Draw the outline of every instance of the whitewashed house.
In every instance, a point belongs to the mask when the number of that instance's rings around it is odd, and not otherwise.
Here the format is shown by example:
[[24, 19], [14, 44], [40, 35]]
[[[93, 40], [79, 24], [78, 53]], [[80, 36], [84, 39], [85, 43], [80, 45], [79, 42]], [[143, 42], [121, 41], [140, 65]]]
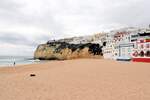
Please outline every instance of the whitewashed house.
[[114, 44], [113, 34], [107, 34], [106, 39], [106, 46], [103, 47], [103, 55], [105, 59], [114, 59], [114, 51], [115, 53], [114, 49], [115, 51]]

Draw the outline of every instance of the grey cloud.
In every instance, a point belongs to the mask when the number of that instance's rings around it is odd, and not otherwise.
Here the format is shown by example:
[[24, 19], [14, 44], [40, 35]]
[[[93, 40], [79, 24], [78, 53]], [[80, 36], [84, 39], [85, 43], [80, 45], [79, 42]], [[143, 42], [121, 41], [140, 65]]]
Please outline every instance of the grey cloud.
[[7, 11], [11, 11], [9, 10], [14, 11], [15, 11], [22, 6], [20, 5], [16, 2], [15, 2], [12, 0], [1, 0], [0, 3], [0, 11], [4, 10]]
[[150, 7], [149, 8], [150, 1], [146, 0], [133, 0], [135, 1], [127, 2], [127, 4], [125, 0], [124, 3], [121, 4], [113, 7], [110, 9], [106, 10], [105, 15], [108, 15], [105, 18], [106, 21], [109, 21], [106, 23], [112, 23], [110, 22], [114, 23], [125, 24], [129, 26], [146, 26], [150, 23], [148, 19], [150, 16], [149, 12], [148, 14], [147, 12]]
[[21, 45], [19, 44], [24, 45], [34, 45], [34, 43], [33, 43], [29, 40], [23, 36], [18, 34], [17, 35], [14, 33], [12, 33], [0, 32], [0, 42], [3, 43], [14, 44], [18, 45], [17, 44]]
[[[34, 6], [36, 6], [36, 4], [30, 4], [35, 8], [28, 9], [28, 4], [19, 3], [15, 2], [12, 0], [7, 1], [2, 0], [1, 3], [5, 9], [12, 8], [13, 8], [13, 9], [9, 9], [9, 14], [4, 13], [0, 15], [5, 17], [4, 18], [4, 19], [8, 17], [6, 20], [15, 24], [21, 24], [21, 25], [25, 24], [30, 26], [41, 27], [44, 29], [48, 29], [50, 31], [60, 33], [65, 33], [65, 29], [69, 26], [64, 26], [67, 24], [71, 24], [67, 18], [63, 18], [63, 16], [68, 17], [70, 16], [75, 19], [70, 20], [72, 21], [82, 25], [80, 22], [84, 21], [84, 24], [92, 24], [96, 26], [102, 24], [110, 24], [115, 23], [131, 25], [132, 20], [136, 22], [133, 23], [140, 24], [142, 23], [147, 24], [146, 20], [150, 17], [148, 13], [146, 13], [146, 9], [148, 10], [150, 1], [146, 0], [132, 0], [134, 1], [126, 0], [127, 1], [121, 0], [88, 0], [84, 1], [78, 0], [64, 0], [63, 2], [60, 0], [51, 1], [45, 0], [42, 1], [38, 0], [38, 1], [42, 2], [42, 8], [39, 6], [35, 7]], [[24, 13], [21, 12], [29, 12], [26, 10], [32, 11], [32, 14]], [[14, 8], [17, 9], [12, 15], [11, 13]], [[19, 4], [23, 6], [18, 6]], [[76, 19], [80, 19], [78, 20], [76, 22]], [[75, 30], [75, 27], [74, 29], [71, 30]]]
[[33, 47], [34, 46], [35, 47], [42, 42], [45, 41], [45, 42], [51, 38], [47, 35], [41, 35], [38, 37], [37, 37], [30, 39], [24, 36], [24, 35], [12, 33], [0, 32], [0, 43], [14, 44], [17, 45], [24, 45]]

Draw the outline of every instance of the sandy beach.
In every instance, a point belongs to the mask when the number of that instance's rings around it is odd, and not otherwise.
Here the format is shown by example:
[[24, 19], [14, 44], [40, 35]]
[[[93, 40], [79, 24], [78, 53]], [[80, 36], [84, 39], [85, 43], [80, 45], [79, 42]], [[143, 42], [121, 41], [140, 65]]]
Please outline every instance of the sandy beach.
[[[150, 64], [146, 63], [121, 62], [113, 61], [109, 60], [91, 59], [80, 59], [76, 60], [56, 61], [45, 62], [47, 63], [27, 65], [14, 67], [4, 68], [0, 68], [0, 100], [150, 100]], [[30, 74], [35, 74], [36, 76], [30, 78]]]

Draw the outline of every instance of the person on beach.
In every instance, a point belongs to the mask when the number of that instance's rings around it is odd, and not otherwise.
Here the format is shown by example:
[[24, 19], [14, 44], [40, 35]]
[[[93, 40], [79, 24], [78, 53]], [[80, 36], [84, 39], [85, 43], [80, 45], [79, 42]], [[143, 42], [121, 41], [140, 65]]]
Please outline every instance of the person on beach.
[[15, 67], [16, 63], [14, 60], [14, 65]]

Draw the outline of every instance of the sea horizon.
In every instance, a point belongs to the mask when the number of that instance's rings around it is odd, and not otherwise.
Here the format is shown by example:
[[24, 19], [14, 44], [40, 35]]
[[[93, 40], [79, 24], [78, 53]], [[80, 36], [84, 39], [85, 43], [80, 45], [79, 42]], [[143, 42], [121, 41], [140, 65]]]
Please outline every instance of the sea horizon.
[[31, 64], [35, 63], [34, 57], [32, 56], [13, 56], [15, 55], [10, 56], [6, 56], [2, 55], [4, 56], [0, 56], [0, 67], [9, 67], [14, 66], [14, 61], [15, 63], [15, 65], [22, 65]]

